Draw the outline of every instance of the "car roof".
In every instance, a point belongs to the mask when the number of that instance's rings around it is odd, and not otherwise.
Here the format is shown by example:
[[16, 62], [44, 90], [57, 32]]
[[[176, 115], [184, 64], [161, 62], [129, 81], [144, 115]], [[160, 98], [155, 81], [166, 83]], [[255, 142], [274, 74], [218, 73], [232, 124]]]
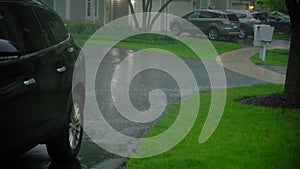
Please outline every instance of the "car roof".
[[253, 11], [241, 9], [229, 9], [225, 11], [234, 12], [246, 13], [250, 13]]
[[37, 0], [0, 0], [0, 2], [17, 2], [26, 3], [38, 5], [43, 5], [43, 3], [41, 1]]
[[46, 9], [50, 11], [54, 11], [53, 9], [49, 7], [45, 4], [39, 0], [0, 0], [0, 2], [9, 3], [17, 3], [25, 5], [36, 6], [40, 7], [44, 9]]
[[223, 14], [229, 13], [226, 11], [219, 10], [211, 9], [199, 9], [194, 11], [202, 11], [213, 12]]
[[262, 13], [263, 14], [268, 12], [258, 11], [254, 11], [239, 9], [229, 9], [225, 11], [228, 11], [226, 12], [238, 13], [253, 14]]

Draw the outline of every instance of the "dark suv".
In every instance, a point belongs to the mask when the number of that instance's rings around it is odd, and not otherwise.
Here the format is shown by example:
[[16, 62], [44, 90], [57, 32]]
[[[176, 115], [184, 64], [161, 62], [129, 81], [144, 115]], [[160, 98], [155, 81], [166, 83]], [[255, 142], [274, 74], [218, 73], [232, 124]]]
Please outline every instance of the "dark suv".
[[75, 158], [80, 148], [83, 131], [82, 128], [82, 111], [84, 100], [84, 83], [78, 81], [72, 88], [72, 78], [76, 59], [79, 54], [80, 49], [73, 40], [60, 17], [54, 11], [38, 1], [32, 0], [0, 0], [0, 96], [1, 118], [0, 126], [2, 133], [0, 144], [0, 152], [1, 160], [12, 159], [39, 144], [46, 144], [48, 153], [52, 159], [61, 160], [67, 160]]
[[[240, 34], [239, 23], [239, 19], [235, 16], [237, 15], [226, 12], [218, 10], [214, 10], [202, 9], [201, 10], [197, 10], [185, 15], [182, 17], [192, 23], [197, 27], [204, 33], [207, 35], [210, 40], [214, 40], [220, 37], [220, 36], [231, 37], [229, 38], [235, 37]], [[170, 29], [173, 34], [178, 35], [183, 32], [188, 32], [190, 33], [194, 31], [193, 28], [191, 28], [184, 24], [181, 20], [177, 19], [175, 19], [170, 22]]]
[[267, 18], [268, 20], [268, 24], [274, 27], [274, 32], [281, 34], [290, 34], [291, 26], [290, 17], [288, 15], [278, 12], [269, 12]]

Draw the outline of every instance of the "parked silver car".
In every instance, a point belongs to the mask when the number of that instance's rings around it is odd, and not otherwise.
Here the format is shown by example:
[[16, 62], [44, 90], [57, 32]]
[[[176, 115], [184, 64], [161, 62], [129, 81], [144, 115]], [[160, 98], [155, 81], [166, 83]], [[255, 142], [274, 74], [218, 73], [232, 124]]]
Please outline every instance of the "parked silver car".
[[[240, 30], [239, 28], [240, 24], [239, 20], [236, 16], [236, 15], [226, 12], [218, 10], [217, 10], [200, 9], [189, 13], [185, 15], [182, 17], [192, 23], [197, 27], [204, 33], [207, 35], [210, 40], [215, 40], [219, 38], [220, 36], [224, 36], [228, 38], [233, 38], [239, 35], [240, 34]], [[170, 21], [170, 29], [173, 34], [177, 35], [183, 32], [187, 32], [192, 33], [192, 29], [182, 22], [182, 20], [177, 19]]]
[[267, 22], [267, 18], [265, 13], [263, 12], [254, 11], [254, 12], [248, 10], [244, 10], [232, 9], [226, 11], [236, 14], [240, 21], [240, 31], [241, 31], [238, 37], [242, 39], [246, 38], [249, 35], [253, 35], [254, 33], [254, 25], [259, 24], [266, 24]]

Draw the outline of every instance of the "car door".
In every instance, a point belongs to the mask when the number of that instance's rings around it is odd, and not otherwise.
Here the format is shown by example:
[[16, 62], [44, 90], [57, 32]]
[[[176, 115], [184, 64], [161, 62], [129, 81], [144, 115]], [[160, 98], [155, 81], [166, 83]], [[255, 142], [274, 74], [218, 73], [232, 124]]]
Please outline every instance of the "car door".
[[287, 25], [286, 24], [284, 20], [284, 19], [277, 15], [270, 15], [268, 18], [268, 24], [272, 26], [273, 28], [274, 26], [274, 31], [277, 32], [283, 32]]
[[14, 16], [10, 9], [10, 4], [0, 2], [0, 38], [2, 41], [6, 41], [16, 47], [19, 52], [15, 54], [3, 52], [3, 43], [1, 47], [0, 58], [0, 96], [1, 118], [0, 127], [2, 132], [0, 142], [0, 153], [2, 158], [2, 155], [8, 156], [14, 152], [15, 148], [17, 149], [19, 146], [30, 145], [30, 139], [34, 139], [34, 135], [33, 131], [37, 127], [33, 125], [37, 122], [36, 114], [33, 110], [35, 109], [36, 105], [34, 92], [36, 88], [35, 78], [35, 74], [30, 60], [31, 56], [26, 55], [23, 51], [24, 48], [22, 42]]
[[208, 11], [201, 11], [200, 14], [200, 18], [198, 23], [198, 27], [205, 33], [207, 33], [209, 30], [211, 26], [211, 24], [214, 24], [215, 22], [215, 21], [212, 17], [212, 13]]
[[275, 32], [279, 32], [278, 31], [281, 25], [280, 24], [278, 21], [279, 19], [277, 16], [273, 15], [269, 15], [267, 20], [268, 24], [272, 26], [273, 28], [274, 26]]
[[51, 35], [52, 43], [55, 47], [55, 57], [58, 63], [56, 71], [60, 74], [60, 79], [63, 90], [65, 97], [67, 97], [70, 95], [72, 84], [73, 71], [76, 60], [79, 54], [80, 48], [72, 39], [71, 36], [67, 30], [61, 18], [55, 13], [54, 13], [50, 10], [48, 10], [40, 8], [35, 8], [36, 11], [42, 24], [49, 33], [47, 34]]
[[59, 117], [59, 112], [65, 111], [66, 107], [66, 99], [63, 93], [62, 78], [61, 73], [57, 69], [61, 68], [62, 65], [61, 60], [57, 55], [56, 46], [53, 45], [48, 31], [42, 25], [38, 18], [38, 14], [34, 11], [35, 6], [14, 5], [12, 9], [19, 25], [21, 34], [24, 42], [24, 47], [26, 55], [30, 56], [30, 60], [32, 64], [35, 74], [34, 79], [36, 83], [34, 93], [33, 92], [34, 99], [31, 101], [35, 103], [35, 108], [31, 110], [34, 114], [35, 122], [34, 126], [38, 129], [34, 134], [41, 139], [45, 139], [45, 136], [51, 136], [61, 125], [62, 117]]
[[[48, 101], [43, 103], [50, 111], [49, 112], [53, 118], [53, 124], [62, 123], [67, 116], [67, 104], [70, 97], [72, 84], [73, 69], [74, 65], [77, 55], [75, 56], [76, 47], [71, 42], [70, 36], [63, 22], [59, 16], [51, 10], [47, 8], [35, 7], [34, 10], [37, 15], [39, 20], [41, 24], [42, 29], [45, 30], [46, 34], [51, 41], [51, 47], [48, 48], [48, 53], [43, 56], [35, 59], [33, 64], [37, 75], [41, 82], [40, 87], [41, 98], [46, 95]], [[48, 66], [48, 70], [46, 73], [43, 69]], [[49, 97], [49, 93], [51, 93], [51, 97]], [[72, 55], [72, 57], [68, 56]]]
[[[194, 25], [201, 30], [202, 29], [198, 26], [202, 25], [200, 23], [201, 21], [199, 17], [200, 17], [200, 11], [195, 11], [191, 13], [186, 16], [187, 20], [193, 24]], [[193, 31], [193, 27], [189, 27], [188, 29], [189, 31]]]

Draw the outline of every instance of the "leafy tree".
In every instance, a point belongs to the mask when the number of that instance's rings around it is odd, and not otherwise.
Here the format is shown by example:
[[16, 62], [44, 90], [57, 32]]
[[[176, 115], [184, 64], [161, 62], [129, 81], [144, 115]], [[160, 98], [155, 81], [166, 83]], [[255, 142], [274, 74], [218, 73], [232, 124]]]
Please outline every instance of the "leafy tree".
[[290, 16], [291, 24], [292, 31], [290, 51], [289, 56], [289, 60], [287, 69], [287, 73], [285, 85], [285, 92], [291, 100], [292, 99], [299, 99], [300, 97], [300, 30], [300, 1], [298, 0], [285, 0], [287, 9]]
[[267, 8], [272, 11], [276, 11], [281, 12], [287, 14], [288, 12], [285, 4], [285, 0], [257, 0], [257, 3], [261, 5], [261, 7], [266, 8]]
[[140, 26], [136, 17], [134, 14], [135, 14], [135, 11], [131, 0], [128, 0], [128, 2], [130, 9], [132, 15], [135, 23], [136, 28], [139, 30], [143, 30], [147, 31], [151, 30], [155, 22], [159, 17], [161, 12], [163, 12], [163, 10], [174, 0], [167, 0], [164, 5], [162, 5], [155, 15], [154, 16], [154, 17], [151, 16], [152, 8], [152, 6], [153, 0], [142, 0], [142, 4], [143, 20], [142, 25]]

